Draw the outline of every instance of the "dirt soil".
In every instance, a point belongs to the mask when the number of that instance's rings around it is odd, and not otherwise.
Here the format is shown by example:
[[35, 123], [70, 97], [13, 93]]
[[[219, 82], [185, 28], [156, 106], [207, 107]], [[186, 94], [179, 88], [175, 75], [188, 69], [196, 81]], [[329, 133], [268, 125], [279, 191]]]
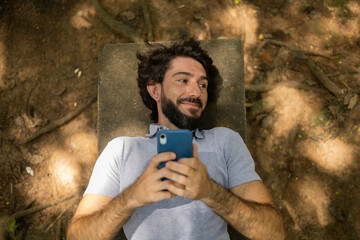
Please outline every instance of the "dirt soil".
[[[263, 1], [219, 0], [215, 1], [195, 0], [147, 0], [155, 41], [174, 40], [185, 33], [197, 39], [238, 38], [245, 42], [245, 70], [247, 114], [247, 144], [255, 160], [257, 169], [283, 214], [286, 230], [286, 239], [360, 239], [360, 148], [360, 73], [360, 3], [356, 0], [275, 0]], [[93, 103], [74, 119], [24, 145], [19, 142], [49, 124], [77, 109], [97, 94], [97, 58], [105, 44], [131, 42], [132, 40], [108, 27], [96, 12], [90, 0], [28, 0], [0, 0], [0, 215], [10, 215], [18, 211], [37, 206], [75, 193], [75, 197], [57, 205], [8, 223], [5, 227], [7, 239], [61, 239], [65, 237], [65, 231], [86, 186], [97, 157], [97, 105]], [[145, 40], [147, 31], [141, 0], [101, 0], [100, 4], [113, 18], [126, 24]], [[321, 74], [333, 74], [327, 78], [338, 88], [343, 89], [343, 94], [337, 95], [330, 92], [309, 69], [307, 65], [308, 58], [318, 66]], [[269, 89], [255, 90], [251, 87], [264, 85]], [[304, 51], [313, 51], [327, 56], [315, 56]], [[274, 40], [288, 44], [280, 47]], [[294, 51], [294, 46], [303, 50]]]

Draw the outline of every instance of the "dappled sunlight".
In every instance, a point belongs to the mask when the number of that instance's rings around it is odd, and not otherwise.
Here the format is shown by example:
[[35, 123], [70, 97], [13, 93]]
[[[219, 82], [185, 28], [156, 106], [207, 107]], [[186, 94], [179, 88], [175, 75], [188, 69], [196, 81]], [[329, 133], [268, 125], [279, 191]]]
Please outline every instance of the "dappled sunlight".
[[224, 29], [231, 29], [231, 36], [223, 36], [230, 38], [238, 37], [242, 37], [244, 41], [245, 45], [245, 50], [252, 46], [256, 43], [257, 39], [257, 35], [258, 21], [256, 15], [256, 10], [254, 6], [250, 5], [240, 4], [242, 5], [227, 8], [225, 9], [220, 9], [214, 10], [210, 12], [211, 17], [218, 20], [213, 26], [217, 28]]
[[90, 28], [92, 24], [89, 22], [89, 18], [94, 16], [95, 15], [95, 11], [94, 7], [90, 4], [78, 4], [74, 9], [75, 14], [70, 18], [71, 25], [77, 29], [86, 28]]
[[94, 159], [98, 158], [97, 157], [97, 135], [86, 132], [80, 132], [69, 136], [65, 141], [67, 146], [65, 146], [79, 158], [76, 159], [80, 162], [89, 163], [93, 163]]
[[341, 175], [350, 167], [354, 160], [355, 153], [353, 147], [343, 141], [339, 139], [329, 139], [321, 141], [314, 141], [309, 139], [299, 143], [298, 149], [308, 158], [315, 164], [329, 173], [337, 175]]
[[56, 187], [59, 193], [64, 194], [72, 193], [77, 189], [78, 185], [78, 177], [81, 170], [79, 166], [76, 161], [76, 159], [74, 156], [63, 150], [55, 150], [52, 155], [50, 161], [49, 167], [49, 171], [52, 172], [53, 177], [56, 184]]
[[330, 200], [329, 191], [328, 187], [321, 181], [310, 177], [301, 178], [301, 177], [297, 180], [293, 179], [289, 185], [288, 192], [291, 195], [285, 194], [283, 201], [284, 206], [294, 222], [294, 226], [295, 230], [299, 230], [304, 226], [302, 225], [310, 222], [317, 223], [323, 227], [326, 226], [332, 222], [332, 218], [329, 211]]
[[276, 105], [273, 113], [276, 117], [273, 126], [273, 132], [276, 136], [281, 137], [287, 137], [290, 132], [297, 124], [301, 124], [303, 126], [310, 126], [310, 115], [319, 112], [322, 107], [322, 102], [319, 97], [315, 94], [311, 92], [307, 92], [292, 88], [282, 87], [278, 87], [270, 92], [269, 91], [269, 95], [275, 99]]
[[300, 187], [299, 192], [300, 201], [304, 203], [304, 207], [309, 209], [307, 211], [311, 212], [313, 210], [310, 208], [314, 208], [318, 219], [319, 224], [324, 227], [330, 223], [331, 217], [329, 211], [330, 198], [325, 191], [323, 184], [313, 179], [307, 179], [302, 182]]
[[4, 87], [5, 85], [3, 77], [5, 73], [6, 68], [5, 67], [5, 53], [6, 49], [4, 43], [0, 41], [0, 89]]

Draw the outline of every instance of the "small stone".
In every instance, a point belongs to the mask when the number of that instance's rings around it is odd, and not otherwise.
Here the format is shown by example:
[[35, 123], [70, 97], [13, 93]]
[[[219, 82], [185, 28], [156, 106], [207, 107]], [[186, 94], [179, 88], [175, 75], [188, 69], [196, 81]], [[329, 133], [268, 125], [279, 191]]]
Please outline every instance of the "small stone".
[[265, 117], [261, 120], [261, 125], [263, 128], [267, 128], [271, 126], [273, 124], [274, 120], [273, 116], [271, 115], [269, 115]]
[[268, 39], [272, 39], [273, 37], [271, 33], [266, 33], [262, 35], [265, 37], [263, 38]]
[[316, 11], [311, 11], [309, 15], [312, 20], [320, 19], [321, 17], [321, 13]]
[[34, 176], [34, 172], [31, 167], [27, 166], [29, 167], [26, 167], [26, 170], [29, 175]]
[[346, 218], [345, 214], [341, 208], [332, 203], [330, 203], [330, 212], [336, 219], [337, 220], [340, 222], [345, 222]]
[[16, 117], [14, 121], [17, 126], [23, 126], [24, 125], [24, 121], [22, 117], [21, 116], [17, 116], [19, 117]]

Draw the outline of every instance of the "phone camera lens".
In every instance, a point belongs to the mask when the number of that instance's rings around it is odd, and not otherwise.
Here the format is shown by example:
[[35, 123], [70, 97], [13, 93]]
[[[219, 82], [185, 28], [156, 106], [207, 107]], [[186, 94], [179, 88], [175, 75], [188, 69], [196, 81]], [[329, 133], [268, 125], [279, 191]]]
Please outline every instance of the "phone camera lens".
[[164, 139], [166, 137], [164, 136], [166, 135], [162, 134], [161, 133], [160, 138]]

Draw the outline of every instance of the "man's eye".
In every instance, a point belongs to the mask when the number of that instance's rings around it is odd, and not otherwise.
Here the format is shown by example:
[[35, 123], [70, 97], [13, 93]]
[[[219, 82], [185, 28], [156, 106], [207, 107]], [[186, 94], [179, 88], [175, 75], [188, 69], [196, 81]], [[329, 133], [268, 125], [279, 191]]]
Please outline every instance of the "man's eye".
[[199, 84], [199, 87], [203, 89], [206, 89], [207, 88], [207, 84]]
[[188, 81], [185, 79], [179, 79], [178, 81], [182, 83], [186, 83]]

